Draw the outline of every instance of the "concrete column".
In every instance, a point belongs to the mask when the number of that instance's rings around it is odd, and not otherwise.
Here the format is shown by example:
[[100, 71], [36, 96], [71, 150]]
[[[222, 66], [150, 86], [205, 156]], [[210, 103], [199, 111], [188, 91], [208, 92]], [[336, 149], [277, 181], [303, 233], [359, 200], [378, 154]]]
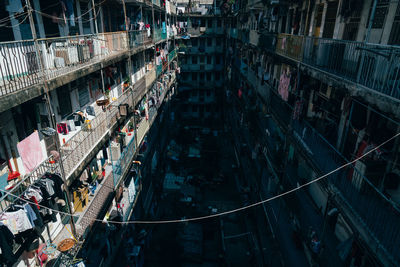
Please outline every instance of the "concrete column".
[[310, 20], [310, 24], [308, 28], [309, 29], [305, 29], [305, 34], [308, 36], [312, 36], [314, 31], [315, 23], [315, 17], [318, 11], [319, 0], [318, 2], [316, 1], [313, 8], [311, 15], [310, 13], [311, 18]]
[[6, 9], [9, 13], [10, 19], [15, 40], [22, 40], [22, 37], [19, 25], [18, 26], [19, 22], [18, 20], [14, 18], [14, 13], [20, 11], [22, 11], [22, 5], [20, 0], [16, 0], [14, 1], [10, 1], [8, 6], [6, 6]]
[[[90, 27], [91, 33], [95, 33], [93, 20], [94, 18], [93, 19], [93, 15], [92, 11], [90, 12], [89, 13]], [[91, 9], [92, 7], [92, 5], [90, 1], [88, 4], [88, 9]]]
[[[42, 15], [37, 12], [35, 12], [36, 22], [38, 27], [39, 38], [45, 38], [45, 32], [42, 17]], [[33, 8], [36, 10], [41, 10], [40, 4], [39, 0], [33, 0]]]
[[101, 5], [100, 7], [97, 7], [101, 10], [99, 10], [100, 14], [99, 12], [100, 21], [100, 25], [99, 25], [101, 30], [98, 32], [105, 32], [104, 23], [103, 9]]
[[342, 39], [343, 34], [344, 30], [345, 24], [343, 21], [343, 19], [340, 14], [340, 11], [342, 7], [343, 1], [344, 0], [339, 0], [338, 7], [337, 11], [335, 24], [334, 28], [333, 39]]
[[397, 8], [400, 4], [399, 2], [391, 1], [393, 2], [389, 2], [388, 12], [386, 16], [386, 17], [382, 34], [380, 42], [382, 44], [387, 44], [389, 40], [391, 31], [392, 29], [394, 19]]
[[324, 6], [321, 20], [321, 24], [320, 28], [319, 37], [322, 37], [323, 35], [324, 27], [325, 23], [326, 15], [328, 4], [327, 2], [323, 3]]
[[368, 26], [369, 13], [371, 6], [373, 0], [365, 0], [363, 6], [361, 16], [361, 18], [358, 30], [356, 41], [364, 41], [364, 37]]
[[83, 35], [84, 34], [82, 20], [81, 14], [80, 1], [76, 1], [77, 15], [78, 19], [78, 23], [79, 31], [80, 35]]

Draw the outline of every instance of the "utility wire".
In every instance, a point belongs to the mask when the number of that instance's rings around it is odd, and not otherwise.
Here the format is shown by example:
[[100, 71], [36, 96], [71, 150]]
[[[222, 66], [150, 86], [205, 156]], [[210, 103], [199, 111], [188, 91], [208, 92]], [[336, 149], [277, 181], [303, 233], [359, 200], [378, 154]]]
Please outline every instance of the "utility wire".
[[[51, 15], [38, 10], [32, 9], [32, 11], [40, 14], [44, 16], [49, 18], [56, 19], [64, 20], [64, 19], [64, 18], [56, 16]], [[65, 20], [69, 21], [70, 20], [74, 20], [74, 21], [84, 16], [93, 10], [93, 7], [87, 10], [87, 11], [80, 15], [81, 16], [74, 17], [74, 19], [66, 18], [65, 19]], [[95, 6], [99, 6], [108, 0], [103, 0], [103, 1], [97, 4], [95, 4]], [[91, 19], [87, 20], [90, 21], [90, 20]]]
[[[124, 222], [116, 221], [107, 221], [108, 223], [123, 224], [162, 224], [177, 223], [197, 221], [218, 217], [242, 211], [271, 201], [292, 193], [318, 181], [323, 179], [336, 172], [348, 166], [353, 164], [366, 156], [376, 150], [398, 137], [400, 134], [400, 132], [395, 135], [369, 151], [357, 158], [315, 179], [308, 182], [297, 187], [272, 197], [261, 201], [238, 208], [214, 214], [196, 217], [190, 218], [177, 219], [167, 220], [154, 220], [150, 221], [142, 220], [137, 220]], [[70, 216], [81, 217], [77, 215], [72, 215], [68, 213], [59, 211], [33, 202], [22, 198], [22, 197], [13, 194], [4, 190], [0, 189], [0, 191], [6, 194], [17, 198], [25, 202], [30, 204], [37, 205], [42, 208]], [[104, 222], [100, 219], [92, 218], [92, 221]]]
[[26, 15], [24, 19], [23, 17], [23, 20], [17, 24], [15, 25], [10, 26], [4, 25], [0, 25], [0, 29], [2, 27], [9, 28], [13, 28], [18, 27], [25, 22], [28, 17], [30, 16], [28, 15]]

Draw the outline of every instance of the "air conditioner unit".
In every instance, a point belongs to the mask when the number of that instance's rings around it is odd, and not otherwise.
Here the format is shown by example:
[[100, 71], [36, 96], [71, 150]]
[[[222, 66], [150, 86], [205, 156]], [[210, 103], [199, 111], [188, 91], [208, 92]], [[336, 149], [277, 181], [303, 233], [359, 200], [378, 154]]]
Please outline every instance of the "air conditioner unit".
[[204, 33], [206, 31], [206, 27], [200, 27], [200, 32]]

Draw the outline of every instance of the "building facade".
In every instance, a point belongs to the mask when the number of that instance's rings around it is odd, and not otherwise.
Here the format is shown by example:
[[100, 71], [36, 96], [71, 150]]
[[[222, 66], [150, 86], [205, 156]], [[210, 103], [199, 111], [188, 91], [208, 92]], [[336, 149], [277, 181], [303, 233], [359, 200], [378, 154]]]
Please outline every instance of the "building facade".
[[[254, 1], [239, 1], [228, 7], [228, 12], [233, 15], [227, 19], [227, 30], [226, 71], [232, 94], [251, 110], [251, 117], [258, 118], [254, 128], [263, 153], [273, 164], [269, 168], [274, 171], [276, 184], [286, 191], [309, 182], [342, 166], [346, 165], [323, 179], [309, 185], [293, 196], [292, 205], [295, 220], [300, 228], [307, 243], [309, 226], [313, 228], [325, 245], [324, 252], [319, 256], [328, 258], [327, 264], [344, 264], [348, 266], [395, 266], [399, 264], [398, 247], [392, 245], [398, 240], [399, 204], [399, 171], [398, 166], [399, 140], [392, 139], [373, 152], [354, 163], [350, 163], [376, 147], [399, 132], [399, 47], [397, 18], [400, 7], [398, 1], [267, 1], [262, 3]], [[311, 205], [317, 209], [316, 213], [304, 212], [306, 198], [311, 198]]]

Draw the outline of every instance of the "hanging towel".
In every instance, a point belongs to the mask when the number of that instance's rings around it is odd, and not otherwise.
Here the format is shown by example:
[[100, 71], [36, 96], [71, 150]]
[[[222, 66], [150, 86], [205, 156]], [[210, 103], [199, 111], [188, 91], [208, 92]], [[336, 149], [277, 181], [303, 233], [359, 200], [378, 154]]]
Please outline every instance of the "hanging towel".
[[40, 142], [39, 136], [37, 131], [34, 131], [32, 134], [17, 144], [17, 149], [22, 159], [23, 165], [25, 169], [26, 173], [29, 173], [35, 169], [44, 159]]

